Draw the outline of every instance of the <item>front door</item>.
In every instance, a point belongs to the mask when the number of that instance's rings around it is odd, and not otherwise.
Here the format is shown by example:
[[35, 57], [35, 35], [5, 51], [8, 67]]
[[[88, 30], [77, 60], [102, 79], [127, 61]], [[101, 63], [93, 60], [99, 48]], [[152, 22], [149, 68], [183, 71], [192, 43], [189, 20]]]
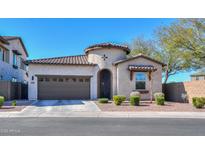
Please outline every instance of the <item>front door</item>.
[[100, 84], [99, 82], [100, 86], [100, 98], [109, 98], [110, 100], [111, 96], [111, 74], [109, 70], [102, 70], [100, 73]]

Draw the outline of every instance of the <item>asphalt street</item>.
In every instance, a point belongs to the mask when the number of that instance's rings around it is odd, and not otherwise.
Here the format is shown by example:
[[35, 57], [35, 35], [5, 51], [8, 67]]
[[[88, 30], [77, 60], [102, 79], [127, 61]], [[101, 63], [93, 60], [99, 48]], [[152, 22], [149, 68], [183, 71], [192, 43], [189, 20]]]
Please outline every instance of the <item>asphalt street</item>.
[[44, 118], [0, 118], [0, 135], [3, 136], [65, 136], [205, 136], [205, 119], [187, 119], [155, 118], [82, 118], [74, 118], [69, 117], [53, 118]]

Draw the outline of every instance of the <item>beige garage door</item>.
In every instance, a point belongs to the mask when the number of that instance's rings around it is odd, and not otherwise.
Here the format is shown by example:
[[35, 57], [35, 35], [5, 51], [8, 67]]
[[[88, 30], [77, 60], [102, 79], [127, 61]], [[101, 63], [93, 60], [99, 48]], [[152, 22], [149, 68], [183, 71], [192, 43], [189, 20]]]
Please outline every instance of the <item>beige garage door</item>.
[[90, 79], [89, 77], [69, 76], [64, 77], [56, 76], [39, 76], [38, 79], [38, 99], [43, 100], [59, 100], [78, 99], [90, 99]]

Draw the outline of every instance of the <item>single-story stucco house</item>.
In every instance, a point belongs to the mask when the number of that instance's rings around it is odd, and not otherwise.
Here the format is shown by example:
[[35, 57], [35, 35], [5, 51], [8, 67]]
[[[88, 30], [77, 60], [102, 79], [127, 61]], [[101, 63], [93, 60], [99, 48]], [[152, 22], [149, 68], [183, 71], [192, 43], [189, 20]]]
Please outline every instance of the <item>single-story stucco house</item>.
[[150, 99], [151, 94], [162, 91], [162, 68], [164, 64], [141, 54], [133, 57], [126, 57], [130, 53], [130, 49], [127, 46], [108, 43], [99, 44], [93, 45], [85, 49], [85, 55], [71, 56], [60, 57], [29, 60], [28, 62], [29, 66], [29, 90], [28, 94], [30, 100], [45, 99], [45, 100], [56, 99], [87, 99], [108, 98], [112, 98], [113, 95], [125, 95], [129, 98], [130, 93], [134, 91], [139, 91], [142, 95], [142, 99]]

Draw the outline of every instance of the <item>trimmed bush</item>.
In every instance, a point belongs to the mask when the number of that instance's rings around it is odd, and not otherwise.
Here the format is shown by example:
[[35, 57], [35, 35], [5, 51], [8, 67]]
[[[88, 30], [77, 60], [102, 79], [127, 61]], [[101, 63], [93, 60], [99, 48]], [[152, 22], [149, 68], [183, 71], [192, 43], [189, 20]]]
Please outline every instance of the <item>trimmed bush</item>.
[[2, 107], [5, 101], [5, 98], [2, 96], [0, 96], [0, 109]]
[[122, 102], [126, 100], [126, 96], [122, 95], [115, 95], [114, 97], [113, 95], [113, 100], [116, 105], [121, 105]]
[[193, 96], [192, 101], [193, 106], [197, 108], [197, 109], [202, 108], [204, 107], [205, 103], [205, 97], [194, 97]]
[[164, 94], [160, 92], [159, 93], [155, 93], [154, 95], [156, 104], [159, 105], [164, 105], [165, 99]]
[[140, 97], [138, 96], [130, 96], [130, 105], [135, 106], [139, 106], [140, 102]]
[[105, 104], [103, 103], [108, 103], [108, 99], [106, 98], [99, 98], [98, 101], [100, 103]]
[[12, 101], [11, 104], [12, 106], [16, 106], [17, 104], [17, 102], [16, 101]]
[[130, 96], [139, 96], [140, 98], [140, 92], [136, 91], [134, 91], [130, 93]]

